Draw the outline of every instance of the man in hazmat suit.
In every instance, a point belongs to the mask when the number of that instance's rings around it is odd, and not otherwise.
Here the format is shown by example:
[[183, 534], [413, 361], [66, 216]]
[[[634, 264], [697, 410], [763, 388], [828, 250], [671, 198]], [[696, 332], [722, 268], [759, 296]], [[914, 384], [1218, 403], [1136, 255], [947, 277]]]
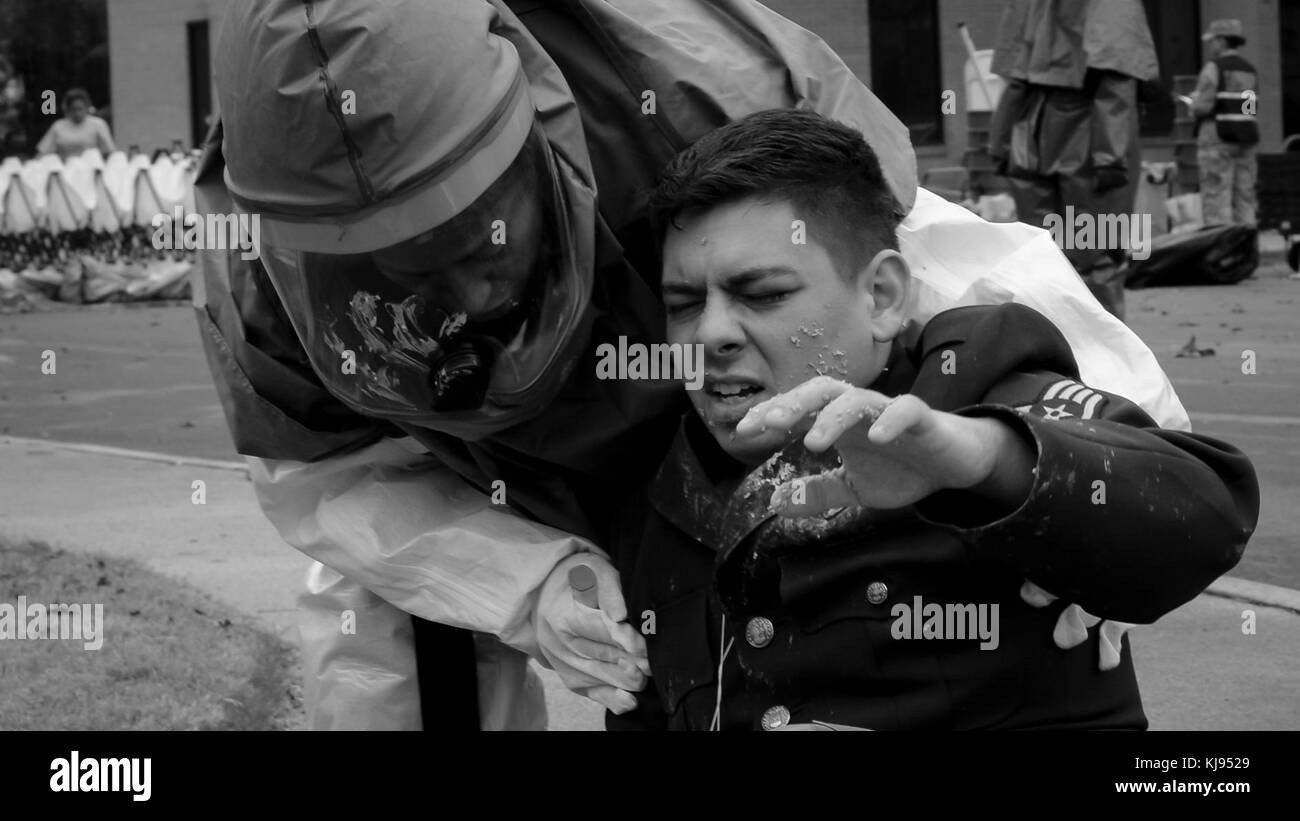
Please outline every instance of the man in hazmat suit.
[[1259, 136], [1256, 112], [1259, 87], [1257, 69], [1239, 54], [1238, 49], [1246, 43], [1240, 19], [1214, 20], [1203, 37], [1209, 59], [1201, 71], [1191, 107], [1198, 119], [1198, 155], [1203, 221], [1208, 225], [1242, 224], [1256, 225], [1256, 189], [1257, 167], [1256, 152]]
[[[528, 655], [553, 667], [566, 685], [617, 712], [630, 709], [647, 673], [638, 614], [628, 614], [607, 552], [617, 551], [618, 523], [638, 514], [644, 482], [659, 465], [685, 403], [677, 382], [597, 379], [598, 345], [663, 341], [658, 256], [643, 207], [656, 173], [676, 152], [716, 126], [764, 108], [806, 107], [859, 128], [880, 156], [887, 179], [909, 214], [898, 235], [918, 280], [915, 322], [954, 305], [1017, 299], [1053, 317], [1074, 346], [1086, 379], [1139, 401], [1165, 426], [1187, 427], [1187, 417], [1151, 353], [1124, 326], [1099, 310], [1043, 230], [990, 224], [916, 187], [914, 157], [903, 127], [819, 39], [751, 0], [556, 0], [552, 2], [377, 0], [359, 6], [336, 0], [232, 0], [217, 48], [218, 121], [195, 185], [200, 211], [256, 215], [260, 226], [259, 258], [209, 251], [195, 303], [207, 354], [237, 448], [248, 457], [261, 506], [287, 542], [316, 560], [302, 602], [302, 638], [311, 724], [319, 728], [540, 727], [546, 716]], [[578, 563], [596, 571], [598, 610], [576, 603], [566, 575]], [[1076, 607], [1062, 613], [1063, 647], [1089, 638]]]
[[[1135, 208], [1141, 161], [1137, 99], [1139, 81], [1151, 81], [1160, 75], [1154, 45], [1141, 0], [1010, 0], [1005, 7], [991, 70], [1009, 82], [997, 106], [991, 131], [991, 153], [1010, 179], [1019, 219], [1037, 226], [1054, 225], [1066, 255], [1101, 303], [1121, 320], [1124, 313], [1123, 269], [1127, 253], [1137, 245], [1128, 230], [1102, 231], [1108, 225], [1131, 229], [1130, 216]], [[1108, 223], [1098, 217], [1123, 218]]]

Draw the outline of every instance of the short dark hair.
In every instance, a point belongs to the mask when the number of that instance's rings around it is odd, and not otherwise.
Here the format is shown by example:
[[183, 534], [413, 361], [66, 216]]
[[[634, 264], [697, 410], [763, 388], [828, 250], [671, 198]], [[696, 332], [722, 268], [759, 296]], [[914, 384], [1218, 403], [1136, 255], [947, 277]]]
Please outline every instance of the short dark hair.
[[884, 177], [879, 161], [860, 131], [806, 110], [777, 109], [758, 112], [716, 129], [679, 154], [662, 171], [649, 201], [649, 217], [661, 245], [670, 226], [678, 228], [677, 218], [690, 209], [714, 207], [750, 197], [788, 200], [799, 214], [832, 228], [823, 236], [815, 236], [840, 263], [846, 276], [863, 266], [882, 248], [897, 249], [896, 230], [905, 213]]
[[84, 102], [88, 108], [92, 108], [92, 102], [90, 96], [86, 90], [78, 87], [74, 87], [67, 90], [64, 95], [64, 104], [65, 108], [69, 106], [75, 101], [80, 100]]

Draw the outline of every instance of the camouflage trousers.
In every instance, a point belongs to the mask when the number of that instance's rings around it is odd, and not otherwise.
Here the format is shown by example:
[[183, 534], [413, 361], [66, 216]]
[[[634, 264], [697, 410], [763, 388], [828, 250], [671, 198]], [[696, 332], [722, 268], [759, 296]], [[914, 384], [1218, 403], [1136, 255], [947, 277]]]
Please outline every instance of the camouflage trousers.
[[1227, 224], [1255, 225], [1256, 221], [1256, 186], [1257, 174], [1256, 147], [1221, 142], [1212, 144], [1203, 143], [1197, 148], [1200, 177], [1203, 221], [1206, 225]]

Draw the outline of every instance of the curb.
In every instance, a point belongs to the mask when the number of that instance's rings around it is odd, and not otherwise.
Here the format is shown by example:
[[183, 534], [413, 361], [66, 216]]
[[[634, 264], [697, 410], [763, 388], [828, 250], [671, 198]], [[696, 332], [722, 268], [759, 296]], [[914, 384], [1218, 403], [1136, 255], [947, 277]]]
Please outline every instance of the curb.
[[0, 435], [0, 445], [10, 445], [51, 449], [164, 463], [175, 466], [192, 466], [243, 472], [248, 473], [248, 465], [243, 462], [238, 462], [179, 456], [168, 454], [98, 445], [4, 435]]
[[1287, 610], [1300, 616], [1300, 591], [1284, 587], [1227, 576], [1224, 576], [1214, 582], [1203, 592], [1208, 595]]

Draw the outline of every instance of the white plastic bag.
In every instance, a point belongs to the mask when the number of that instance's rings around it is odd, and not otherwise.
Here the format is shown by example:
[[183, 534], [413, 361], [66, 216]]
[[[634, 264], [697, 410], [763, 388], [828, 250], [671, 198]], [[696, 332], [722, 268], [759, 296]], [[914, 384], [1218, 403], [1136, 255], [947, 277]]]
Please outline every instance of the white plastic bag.
[[990, 224], [970, 211], [919, 188], [916, 205], [897, 231], [901, 252], [909, 264], [914, 280], [910, 316], [923, 324], [941, 311], [962, 306], [1013, 302], [1033, 308], [1053, 322], [1069, 342], [1079, 367], [1082, 381], [1092, 387], [1122, 396], [1141, 406], [1164, 429], [1191, 430], [1190, 419], [1154, 355], [1136, 334], [1097, 302], [1046, 230], [1021, 223]]

